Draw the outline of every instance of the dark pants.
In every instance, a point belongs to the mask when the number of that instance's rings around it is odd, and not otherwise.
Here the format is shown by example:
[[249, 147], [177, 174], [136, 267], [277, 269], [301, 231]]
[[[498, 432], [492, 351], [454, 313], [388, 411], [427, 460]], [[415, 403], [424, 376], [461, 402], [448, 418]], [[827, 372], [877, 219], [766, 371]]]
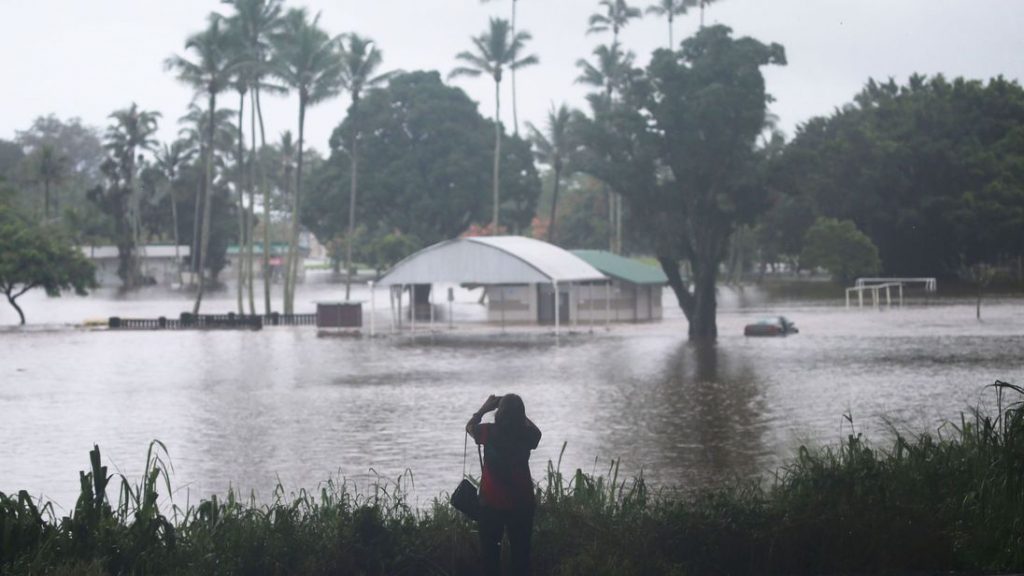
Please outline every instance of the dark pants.
[[514, 576], [524, 576], [529, 574], [530, 547], [534, 513], [534, 507], [517, 510], [499, 510], [482, 506], [479, 521], [479, 529], [484, 570], [486, 576], [500, 576], [501, 545], [503, 533], [507, 531], [510, 546], [511, 568], [510, 574]]

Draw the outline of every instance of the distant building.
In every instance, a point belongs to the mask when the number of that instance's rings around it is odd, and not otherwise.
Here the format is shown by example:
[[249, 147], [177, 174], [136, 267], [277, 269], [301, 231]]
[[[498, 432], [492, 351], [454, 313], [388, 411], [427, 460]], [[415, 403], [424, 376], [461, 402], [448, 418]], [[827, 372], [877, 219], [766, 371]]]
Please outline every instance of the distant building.
[[[271, 246], [268, 262], [271, 278], [274, 282], [284, 279], [284, 273], [288, 252], [288, 242], [273, 242]], [[323, 247], [318, 243], [313, 235], [308, 233], [302, 233], [300, 237], [298, 249], [300, 257], [304, 260], [311, 257], [318, 258], [318, 254], [324, 252]], [[253, 268], [254, 278], [263, 278], [263, 242], [256, 242], [253, 246]], [[228, 267], [236, 274], [240, 258], [244, 253], [244, 248], [237, 245], [230, 245], [227, 250]], [[299, 280], [305, 277], [305, 266], [299, 266], [298, 273]]]
[[[141, 275], [147, 283], [172, 286], [181, 282], [180, 271], [186, 267], [191, 254], [190, 246], [184, 245], [178, 246], [176, 250], [174, 245], [145, 245], [138, 248]], [[81, 251], [96, 266], [96, 280], [100, 286], [114, 286], [121, 285], [122, 281], [118, 274], [119, 261], [117, 246], [82, 246]]]

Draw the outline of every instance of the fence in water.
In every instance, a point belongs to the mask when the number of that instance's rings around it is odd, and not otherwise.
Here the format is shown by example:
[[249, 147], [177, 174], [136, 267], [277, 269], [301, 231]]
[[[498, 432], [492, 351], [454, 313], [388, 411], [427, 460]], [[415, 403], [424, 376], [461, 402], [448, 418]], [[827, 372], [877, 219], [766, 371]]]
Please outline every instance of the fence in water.
[[108, 328], [119, 330], [153, 330], [224, 329], [244, 329], [259, 330], [266, 326], [316, 326], [316, 314], [286, 314], [274, 313], [267, 315], [241, 315], [233, 313], [218, 315], [195, 315], [183, 312], [178, 318], [165, 318], [147, 319], [110, 317], [107, 324]]

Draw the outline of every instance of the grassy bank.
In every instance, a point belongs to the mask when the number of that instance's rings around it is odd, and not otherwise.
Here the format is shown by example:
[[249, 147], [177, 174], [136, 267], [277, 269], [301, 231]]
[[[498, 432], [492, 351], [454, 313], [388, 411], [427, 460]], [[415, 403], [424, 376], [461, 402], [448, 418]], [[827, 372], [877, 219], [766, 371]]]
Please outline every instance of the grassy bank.
[[[621, 481], [614, 466], [604, 476], [564, 475], [551, 462], [539, 484], [533, 560], [535, 574], [767, 574], [989, 572], [1024, 570], [1024, 416], [1018, 387], [996, 383], [1001, 405], [996, 415], [973, 413], [931, 435], [900, 437], [882, 450], [858, 435], [851, 435], [839, 446], [803, 449], [772, 479], [761, 482], [736, 482], [696, 494], [652, 490], [640, 477]], [[98, 449], [91, 453], [91, 472], [81, 474], [81, 495], [71, 515], [57, 519], [51, 506], [34, 502], [26, 492], [0, 496], [0, 574], [476, 574], [478, 554], [474, 528], [441, 499], [427, 509], [415, 510], [406, 500], [402, 481], [378, 485], [361, 495], [344, 484], [329, 482], [314, 492], [287, 494], [279, 488], [270, 504], [241, 500], [235, 493], [185, 508], [157, 505], [158, 494], [170, 491], [162, 446], [156, 443], [149, 451], [145, 475], [138, 483], [106, 473]], [[1014, 393], [1015, 402], [1003, 402], [1002, 394]]]

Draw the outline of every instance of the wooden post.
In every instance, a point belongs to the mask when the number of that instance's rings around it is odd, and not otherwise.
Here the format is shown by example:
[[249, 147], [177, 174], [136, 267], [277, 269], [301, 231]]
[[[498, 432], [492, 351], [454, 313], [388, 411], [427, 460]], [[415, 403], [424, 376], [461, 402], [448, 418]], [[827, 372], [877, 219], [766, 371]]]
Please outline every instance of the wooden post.
[[370, 333], [372, 339], [375, 334], [375, 304], [374, 306], [375, 285], [374, 281], [369, 281], [368, 283], [370, 291]]
[[557, 281], [553, 281], [554, 294], [555, 300], [555, 333], [557, 337], [559, 335], [560, 327], [560, 295]]

